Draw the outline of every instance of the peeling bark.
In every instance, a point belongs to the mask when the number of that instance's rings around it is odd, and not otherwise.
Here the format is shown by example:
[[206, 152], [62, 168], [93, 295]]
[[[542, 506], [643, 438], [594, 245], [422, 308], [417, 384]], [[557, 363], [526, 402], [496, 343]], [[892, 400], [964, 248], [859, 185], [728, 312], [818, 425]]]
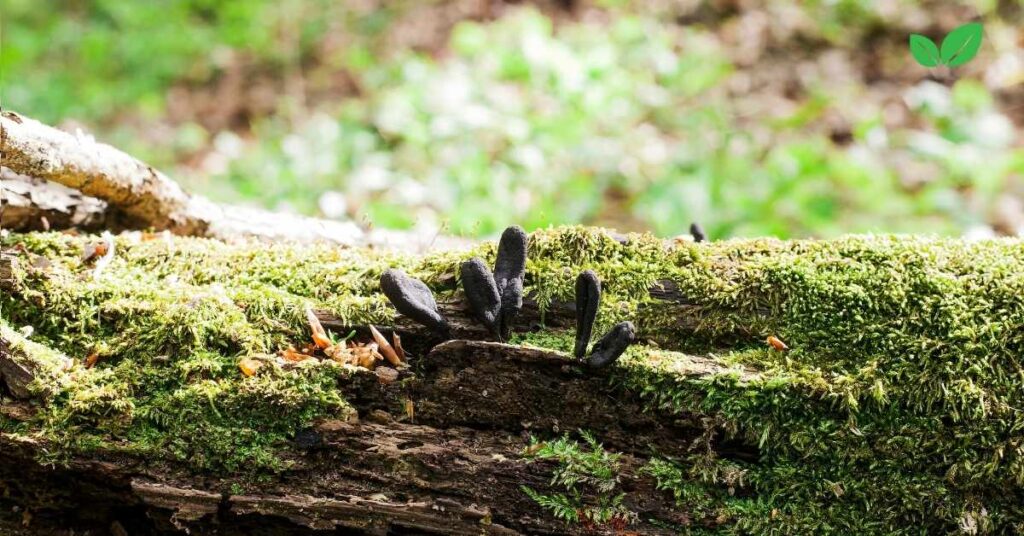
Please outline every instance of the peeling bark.
[[59, 184], [18, 174], [5, 167], [0, 167], [0, 228], [10, 231], [21, 232], [55, 229], [77, 228], [83, 230], [96, 230], [104, 227], [106, 216], [106, 203]]

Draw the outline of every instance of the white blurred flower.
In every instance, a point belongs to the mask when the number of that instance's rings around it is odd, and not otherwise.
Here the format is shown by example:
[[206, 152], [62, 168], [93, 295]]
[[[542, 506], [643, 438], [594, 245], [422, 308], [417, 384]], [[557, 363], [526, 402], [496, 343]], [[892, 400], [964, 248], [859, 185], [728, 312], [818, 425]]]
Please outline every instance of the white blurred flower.
[[527, 32], [522, 36], [521, 43], [521, 49], [527, 61], [535, 68], [542, 68], [546, 66], [549, 49], [549, 40], [544, 36], [536, 32]]
[[994, 230], [990, 227], [986, 225], [977, 225], [969, 228], [963, 233], [963, 239], [970, 242], [991, 239], [997, 236]]
[[551, 56], [549, 59], [553, 71], [556, 75], [561, 86], [569, 93], [575, 93], [581, 90], [585, 86], [587, 75], [584, 67], [575, 54], [564, 46], [552, 47]]
[[457, 123], [453, 117], [449, 115], [441, 115], [433, 118], [430, 122], [430, 129], [431, 135], [437, 138], [446, 138], [456, 135], [458, 131]]
[[1022, 60], [1021, 54], [1016, 49], [1002, 54], [993, 63], [991, 63], [985, 73], [984, 81], [987, 86], [993, 89], [1007, 88], [1019, 84], [1024, 78], [1024, 60]]
[[353, 172], [350, 178], [351, 184], [362, 190], [381, 190], [387, 187], [390, 181], [390, 174], [388, 170], [375, 162], [369, 162], [362, 165]]
[[345, 215], [347, 208], [347, 200], [343, 193], [336, 191], [326, 191], [318, 198], [318, 205], [321, 212], [326, 218], [340, 218]]
[[996, 148], [1006, 147], [1012, 143], [1015, 137], [1014, 127], [1011, 121], [1005, 116], [999, 113], [993, 112], [978, 115], [971, 123], [971, 132], [973, 139], [985, 147]]
[[668, 105], [671, 99], [671, 93], [665, 88], [656, 84], [641, 84], [636, 91], [636, 96], [638, 100], [646, 106], [655, 107], [660, 107]]
[[941, 157], [956, 149], [956, 144], [936, 134], [921, 131], [911, 133], [908, 137], [908, 144], [913, 150], [932, 157]]
[[319, 145], [332, 145], [340, 138], [341, 128], [337, 121], [327, 114], [319, 112], [311, 117], [307, 124], [307, 128], [312, 134], [311, 138], [315, 139]]
[[528, 212], [533, 203], [533, 193], [527, 188], [517, 188], [514, 192], [512, 200], [513, 209], [520, 214]]
[[460, 119], [463, 124], [471, 128], [478, 129], [488, 127], [492, 122], [492, 112], [487, 108], [479, 104], [470, 104], [461, 109]]
[[385, 97], [377, 108], [374, 121], [377, 127], [383, 132], [391, 134], [400, 134], [415, 122], [416, 110], [405, 95], [392, 92]]
[[425, 185], [418, 181], [407, 177], [400, 180], [392, 188], [390, 192], [396, 201], [404, 205], [415, 205], [425, 203], [429, 198], [431, 193]]
[[512, 151], [512, 159], [530, 171], [537, 171], [542, 169], [545, 165], [546, 161], [544, 153], [540, 149], [534, 145], [527, 144], [518, 146]]
[[282, 149], [286, 156], [295, 161], [301, 161], [305, 160], [308, 153], [308, 149], [306, 141], [301, 136], [294, 134], [289, 134], [282, 140]]
[[509, 137], [511, 141], [520, 142], [524, 141], [529, 137], [530, 131], [530, 126], [528, 122], [520, 117], [510, 117], [502, 121], [505, 131], [505, 135]]
[[242, 153], [245, 143], [238, 135], [230, 131], [222, 131], [217, 134], [213, 141], [214, 150], [222, 155], [226, 158], [231, 159], [238, 158]]
[[652, 59], [654, 66], [656, 72], [661, 75], [669, 75], [677, 71], [679, 62], [678, 57], [675, 53], [670, 50], [664, 49], [660, 49], [654, 53]]
[[883, 149], [888, 145], [888, 134], [885, 128], [880, 125], [876, 125], [868, 130], [865, 136], [865, 142], [868, 147], [878, 150]]
[[215, 151], [204, 156], [200, 165], [202, 172], [208, 175], [220, 175], [228, 172], [230, 160], [222, 153]]
[[463, 108], [470, 102], [473, 89], [473, 82], [463, 68], [450, 68], [445, 71], [444, 76], [436, 77], [426, 89], [425, 93], [427, 97], [426, 108], [436, 113], [454, 113]]
[[904, 100], [911, 109], [926, 109], [939, 116], [946, 116], [950, 114], [952, 107], [952, 100], [950, 89], [938, 83], [931, 81], [925, 81], [907, 90], [904, 96]]

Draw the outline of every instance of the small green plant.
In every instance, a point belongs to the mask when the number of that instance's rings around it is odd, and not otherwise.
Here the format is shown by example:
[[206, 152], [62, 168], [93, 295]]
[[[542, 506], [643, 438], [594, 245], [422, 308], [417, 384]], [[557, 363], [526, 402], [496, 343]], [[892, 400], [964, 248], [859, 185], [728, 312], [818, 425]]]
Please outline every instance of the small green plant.
[[705, 517], [722, 517], [728, 514], [721, 507], [730, 501], [737, 489], [748, 487], [747, 470], [730, 461], [718, 459], [712, 452], [690, 456], [683, 460], [673, 460], [657, 458], [651, 459], [641, 472], [654, 478], [657, 489], [671, 492], [679, 506], [693, 515]]
[[980, 48], [983, 31], [981, 24], [975, 22], [961, 25], [949, 33], [942, 41], [941, 49], [928, 37], [918, 34], [911, 34], [909, 41], [911, 54], [917, 62], [926, 67], [933, 67], [944, 65], [951, 67], [955, 67], [965, 64], [976, 56]]
[[626, 523], [632, 522], [636, 515], [621, 505], [626, 493], [615, 493], [619, 480], [620, 454], [607, 452], [590, 432], [579, 430], [586, 446], [566, 436], [550, 442], [540, 443], [533, 438], [524, 455], [532, 459], [552, 459], [558, 462], [558, 466], [554, 471], [550, 485], [563, 488], [566, 493], [543, 494], [527, 486], [521, 488], [529, 497], [558, 518], [571, 523], [589, 522], [601, 525], [616, 520]]

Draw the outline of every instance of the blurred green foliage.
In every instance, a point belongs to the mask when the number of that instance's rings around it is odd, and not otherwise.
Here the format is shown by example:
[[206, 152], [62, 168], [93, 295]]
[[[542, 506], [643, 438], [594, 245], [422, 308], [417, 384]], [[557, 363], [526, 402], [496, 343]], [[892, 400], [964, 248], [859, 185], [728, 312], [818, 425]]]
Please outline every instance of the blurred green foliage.
[[[685, 232], [691, 220], [700, 220], [713, 236], [824, 236], [873, 230], [954, 233], [991, 221], [995, 206], [1024, 168], [1014, 129], [983, 84], [968, 75], [949, 88], [929, 81], [909, 85], [900, 93], [911, 117], [894, 127], [856, 81], [840, 92], [830, 80], [811, 81], [793, 109], [750, 115], [749, 94], [738, 96], [729, 83], [753, 67], [739, 64], [714, 24], [682, 25], [643, 3], [601, 2], [606, 15], [559, 22], [531, 8], [514, 10], [494, 22], [457, 22], [439, 55], [401, 44], [409, 1], [347, 8], [325, 0], [230, 2], [187, 0], [152, 3], [7, 0], [0, 63], [4, 78], [4, 105], [52, 123], [71, 118], [88, 123], [99, 136], [171, 172], [186, 185], [219, 199], [356, 219], [379, 226], [439, 228], [455, 234], [488, 235], [515, 221], [529, 228], [580, 222], [649, 229], [666, 236]], [[357, 92], [308, 103], [283, 90], [272, 113], [248, 118], [243, 128], [209, 130], [198, 117], [166, 121], [169, 87], [200, 88], [214, 82], [240, 58], [272, 78], [300, 77], [313, 88], [340, 71], [353, 79]], [[885, 20], [872, 0], [788, 4], [817, 25], [800, 37], [838, 48], [851, 47]], [[837, 144], [822, 124], [837, 114], [849, 123], [849, 140]], [[974, 8], [990, 15], [995, 4], [983, 1]]]

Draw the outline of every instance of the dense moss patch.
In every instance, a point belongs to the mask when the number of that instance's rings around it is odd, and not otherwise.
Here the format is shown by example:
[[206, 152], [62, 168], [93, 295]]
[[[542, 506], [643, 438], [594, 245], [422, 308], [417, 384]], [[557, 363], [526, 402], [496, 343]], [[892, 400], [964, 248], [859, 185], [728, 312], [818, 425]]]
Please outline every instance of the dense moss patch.
[[[1000, 533], [1024, 532], [1024, 369], [1024, 243], [1013, 239], [976, 242], [911, 237], [857, 236], [828, 241], [736, 240], [702, 244], [668, 243], [643, 234], [617, 239], [600, 230], [568, 227], [533, 234], [525, 289], [543, 306], [571, 300], [576, 274], [589, 267], [601, 275], [605, 292], [596, 331], [632, 319], [645, 343], [631, 348], [610, 376], [624, 393], [643, 397], [652, 409], [704, 417], [710, 432], [685, 460], [654, 456], [648, 471], [693, 519], [714, 517], [716, 533], [936, 533], [962, 530]], [[79, 360], [92, 352], [102, 354], [94, 369], [73, 368], [53, 384], [56, 395], [25, 432], [58, 439], [72, 451], [103, 443], [190, 460], [197, 468], [231, 472], [279, 468], [275, 449], [314, 418], [350, 412], [336, 379], [351, 372], [329, 363], [288, 371], [265, 366], [257, 376], [245, 379], [236, 368], [239, 358], [267, 354], [309, 336], [301, 311], [305, 304], [331, 311], [353, 325], [390, 322], [395, 314], [377, 290], [378, 277], [386, 267], [401, 267], [434, 287], [442, 299], [453, 297], [450, 281], [460, 260], [476, 254], [493, 263], [494, 243], [471, 252], [412, 258], [359, 250], [320, 247], [233, 245], [198, 239], [119, 240], [116, 257], [97, 280], [79, 256], [89, 238], [52, 234], [11, 235], [5, 247], [18, 245], [49, 260], [49, 268], [19, 273], [17, 292], [0, 297], [5, 333], [26, 324], [36, 328], [30, 341]], [[514, 341], [564, 351], [571, 349], [571, 333], [543, 331], [518, 335]], [[718, 448], [723, 440], [758, 446], [759, 460], [731, 459]], [[681, 301], [676, 303], [650, 296], [647, 289], [669, 281]], [[693, 355], [716, 365], [714, 374], [694, 374]], [[792, 350], [782, 353], [764, 344], [769, 334], [781, 338]]]

